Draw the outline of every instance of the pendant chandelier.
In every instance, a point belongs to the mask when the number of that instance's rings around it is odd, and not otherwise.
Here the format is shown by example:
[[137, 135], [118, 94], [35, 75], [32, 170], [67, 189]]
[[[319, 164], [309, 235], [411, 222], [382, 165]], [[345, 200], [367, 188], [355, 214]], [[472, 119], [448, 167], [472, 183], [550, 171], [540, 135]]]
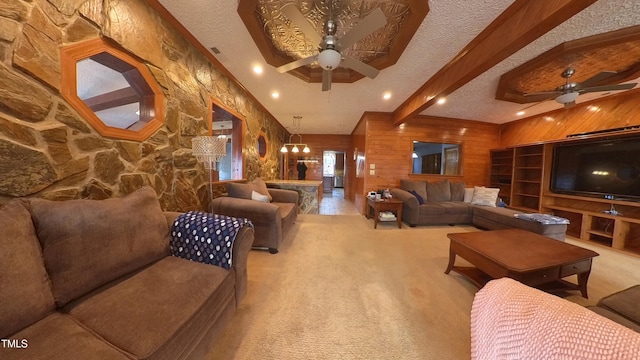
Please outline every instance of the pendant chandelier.
[[[294, 133], [289, 136], [289, 142], [284, 144], [280, 150], [283, 154], [289, 152], [288, 147], [292, 147], [291, 150], [292, 153], [299, 153], [301, 147], [303, 153], [309, 153], [310, 150], [306, 143], [302, 143], [302, 136], [294, 131], [299, 131], [300, 126], [300, 122], [302, 117], [296, 114], [293, 119], [293, 129]], [[294, 144], [291, 140], [293, 136], [297, 136], [299, 142]]]

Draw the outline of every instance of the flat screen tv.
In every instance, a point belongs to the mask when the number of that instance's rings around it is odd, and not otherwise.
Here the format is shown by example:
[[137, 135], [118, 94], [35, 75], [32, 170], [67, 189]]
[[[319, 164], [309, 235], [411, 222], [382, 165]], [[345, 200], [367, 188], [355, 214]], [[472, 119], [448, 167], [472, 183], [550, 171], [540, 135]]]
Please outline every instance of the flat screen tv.
[[556, 145], [554, 149], [550, 189], [553, 192], [586, 196], [601, 197], [609, 199], [640, 201], [640, 137], [602, 140]]

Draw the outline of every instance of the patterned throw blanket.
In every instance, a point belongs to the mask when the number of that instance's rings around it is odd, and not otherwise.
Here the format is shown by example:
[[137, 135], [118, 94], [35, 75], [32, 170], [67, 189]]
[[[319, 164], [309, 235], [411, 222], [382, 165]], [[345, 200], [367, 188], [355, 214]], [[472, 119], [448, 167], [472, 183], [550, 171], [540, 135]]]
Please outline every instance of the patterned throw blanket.
[[238, 218], [196, 211], [191, 211], [178, 216], [172, 226], [170, 248], [171, 255], [208, 264], [220, 266], [226, 269], [231, 268], [233, 253], [233, 244], [239, 230], [245, 226], [254, 226], [247, 218]]

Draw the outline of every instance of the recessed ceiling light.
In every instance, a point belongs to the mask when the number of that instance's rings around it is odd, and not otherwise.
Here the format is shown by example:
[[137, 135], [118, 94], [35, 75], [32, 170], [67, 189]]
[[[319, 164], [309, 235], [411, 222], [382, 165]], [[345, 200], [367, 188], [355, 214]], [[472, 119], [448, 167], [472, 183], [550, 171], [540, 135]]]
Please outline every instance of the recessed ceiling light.
[[271, 93], [272, 98], [276, 99], [279, 98], [279, 93], [276, 91], [275, 91]]
[[519, 111], [515, 114], [518, 116], [521, 116], [525, 114], [525, 112], [523, 111]]
[[440, 98], [436, 101], [438, 102], [436, 103], [441, 105], [445, 103], [446, 101], [446, 99], [444, 98]]
[[391, 98], [391, 93], [389, 92], [387, 92], [383, 94], [383, 99], [387, 100]]
[[262, 74], [263, 70], [262, 66], [258, 65], [255, 65], [253, 68], [254, 73], [258, 74]]

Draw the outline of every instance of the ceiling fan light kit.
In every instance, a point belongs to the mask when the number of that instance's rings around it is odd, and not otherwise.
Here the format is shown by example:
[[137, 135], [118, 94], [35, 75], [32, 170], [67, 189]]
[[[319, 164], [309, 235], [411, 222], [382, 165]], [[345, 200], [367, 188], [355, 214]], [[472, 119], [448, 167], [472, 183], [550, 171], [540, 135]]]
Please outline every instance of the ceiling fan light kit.
[[577, 92], [570, 92], [562, 94], [556, 97], [555, 99], [558, 103], [563, 104], [570, 103], [575, 101], [579, 95], [579, 92], [575, 91]]
[[318, 56], [318, 62], [321, 67], [325, 70], [333, 70], [339, 66], [342, 59], [341, 55], [336, 50], [330, 49], [326, 49], [321, 52]]
[[339, 67], [348, 68], [372, 79], [376, 77], [379, 70], [357, 59], [347, 56], [343, 57], [340, 51], [348, 48], [388, 23], [382, 10], [377, 8], [364, 18], [359, 21], [346, 33], [340, 38], [336, 38], [337, 26], [335, 20], [331, 18], [327, 19], [324, 27], [325, 35], [321, 38], [302, 13], [294, 4], [290, 3], [282, 8], [282, 12], [288, 17], [292, 24], [296, 26], [310, 40], [318, 43], [319, 53], [314, 55], [287, 63], [276, 68], [277, 72], [284, 73], [317, 61], [323, 70], [322, 79], [322, 91], [327, 91], [331, 89], [332, 71]]
[[534, 97], [540, 101], [543, 101], [552, 99], [568, 108], [576, 104], [576, 101], [579, 95], [586, 93], [611, 91], [626, 90], [634, 88], [637, 83], [615, 84], [596, 86], [598, 84], [617, 74], [615, 71], [603, 71], [589, 78], [582, 82], [570, 82], [570, 78], [577, 72], [573, 68], [569, 67], [563, 71], [561, 75], [565, 80], [565, 84], [560, 86], [555, 90], [524, 94], [525, 97]]

